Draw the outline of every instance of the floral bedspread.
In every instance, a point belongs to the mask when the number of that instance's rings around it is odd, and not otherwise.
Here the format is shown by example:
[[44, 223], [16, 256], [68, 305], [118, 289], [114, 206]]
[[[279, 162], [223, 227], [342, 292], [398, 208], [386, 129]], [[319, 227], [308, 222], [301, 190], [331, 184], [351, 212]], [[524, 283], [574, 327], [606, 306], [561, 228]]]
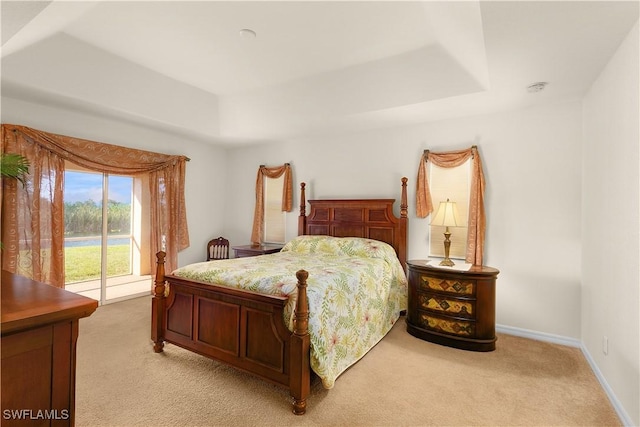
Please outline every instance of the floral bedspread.
[[407, 282], [405, 274], [393, 248], [386, 243], [362, 238], [339, 238], [327, 236], [300, 236], [287, 243], [281, 252], [262, 256], [196, 263], [175, 270], [172, 275], [274, 295], [285, 295], [290, 297], [285, 310], [285, 323], [293, 331], [293, 313], [297, 296], [295, 273], [302, 268], [309, 272], [307, 287], [309, 310], [309, 329], [311, 345], [311, 367], [322, 380], [324, 388], [332, 388], [337, 377], [362, 357], [386, 335], [407, 305]]

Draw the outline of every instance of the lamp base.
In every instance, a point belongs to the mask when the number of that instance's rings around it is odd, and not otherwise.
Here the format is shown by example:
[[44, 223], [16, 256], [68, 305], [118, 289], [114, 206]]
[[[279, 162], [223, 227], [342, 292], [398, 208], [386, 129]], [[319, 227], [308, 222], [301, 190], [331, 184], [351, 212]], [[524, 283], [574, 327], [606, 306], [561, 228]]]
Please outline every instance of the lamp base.
[[451, 241], [450, 240], [451, 233], [449, 232], [449, 228], [448, 225], [445, 229], [445, 233], [444, 234], [445, 238], [444, 245], [444, 258], [439, 264], [439, 265], [444, 266], [452, 266], [456, 265], [454, 263], [449, 257]]
[[448, 258], [443, 259], [439, 264], [439, 265], [444, 266], [453, 266], [455, 265], [453, 261], [447, 257]]

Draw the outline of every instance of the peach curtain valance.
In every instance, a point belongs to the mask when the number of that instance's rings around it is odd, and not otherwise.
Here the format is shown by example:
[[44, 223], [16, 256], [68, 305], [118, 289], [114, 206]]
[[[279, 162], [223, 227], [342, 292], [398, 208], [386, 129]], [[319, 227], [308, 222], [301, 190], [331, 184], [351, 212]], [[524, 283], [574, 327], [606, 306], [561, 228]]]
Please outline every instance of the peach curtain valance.
[[64, 205], [63, 196], [65, 161], [69, 162], [97, 172], [133, 176], [144, 174], [149, 176], [151, 203], [150, 216], [152, 228], [150, 262], [155, 263], [154, 253], [160, 249], [161, 236], [166, 236], [167, 268], [177, 267], [177, 252], [189, 246], [184, 193], [185, 164], [188, 159], [183, 156], [161, 154], [50, 133], [18, 125], [2, 124], [2, 152], [21, 154], [29, 160], [31, 165], [26, 186], [16, 185], [15, 181], [3, 180], [3, 190], [0, 194], [2, 205], [2, 268], [59, 287], [64, 287]]
[[421, 158], [418, 171], [418, 180], [416, 190], [416, 216], [423, 218], [429, 215], [434, 209], [429, 186], [426, 165], [429, 161], [438, 167], [448, 168], [460, 166], [472, 157], [472, 173], [470, 189], [468, 234], [466, 256], [466, 262], [479, 265], [483, 264], [483, 251], [486, 221], [484, 205], [484, 198], [485, 184], [480, 155], [475, 145], [469, 149], [437, 153], [426, 150]]
[[268, 167], [261, 165], [258, 171], [256, 181], [256, 200], [251, 240], [253, 244], [258, 244], [262, 243], [264, 223], [264, 177], [273, 178], [278, 178], [284, 174], [283, 192], [282, 199], [282, 212], [291, 212], [293, 204], [293, 189], [291, 173], [291, 168], [289, 163], [285, 163], [284, 165], [275, 167]]
[[185, 156], [169, 155], [163, 154], [98, 142], [72, 137], [54, 134], [18, 125], [3, 125], [25, 143], [35, 144], [65, 160], [69, 161], [77, 165], [99, 172], [126, 175], [134, 175], [157, 171], [174, 165], [178, 162], [188, 160]]

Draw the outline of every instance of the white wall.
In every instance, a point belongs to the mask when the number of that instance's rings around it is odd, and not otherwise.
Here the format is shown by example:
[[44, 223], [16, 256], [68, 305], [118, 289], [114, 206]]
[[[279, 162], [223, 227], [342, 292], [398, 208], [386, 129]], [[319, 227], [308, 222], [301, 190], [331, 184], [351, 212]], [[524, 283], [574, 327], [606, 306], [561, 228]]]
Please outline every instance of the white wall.
[[106, 118], [45, 105], [21, 101], [4, 96], [2, 100], [2, 123], [20, 124], [49, 132], [140, 149], [169, 154], [181, 154], [190, 158], [186, 171], [186, 199], [191, 247], [179, 253], [179, 265], [205, 260], [206, 252], [206, 241], [223, 233], [224, 203], [226, 188], [226, 150], [201, 142], [192, 141], [185, 137]]
[[[640, 294], [639, 173], [640, 117], [639, 101], [639, 32], [637, 23], [590, 89], [584, 101], [583, 224], [583, 246], [582, 341], [600, 371], [624, 408], [629, 418], [625, 422], [640, 425]], [[608, 354], [604, 354], [603, 339], [608, 336]]]
[[[486, 251], [485, 264], [499, 268], [496, 323], [576, 339], [580, 337], [581, 103], [577, 101], [539, 108], [451, 120], [395, 129], [347, 135], [318, 137], [229, 150], [228, 178], [237, 190], [228, 194], [227, 205], [235, 207], [226, 211], [225, 229], [234, 244], [249, 243], [253, 214], [255, 178], [259, 164], [276, 165], [291, 161], [296, 185], [294, 207], [299, 205], [297, 185], [301, 181], [307, 182], [307, 198], [333, 198], [382, 197], [399, 199], [401, 176], [409, 177], [409, 258], [425, 258], [428, 254], [428, 219], [415, 218], [415, 188], [418, 165], [423, 150], [427, 148], [436, 151], [465, 148], [477, 143], [483, 160], [487, 186], [485, 199], [487, 216]], [[288, 217], [287, 238], [297, 235], [297, 208]]]

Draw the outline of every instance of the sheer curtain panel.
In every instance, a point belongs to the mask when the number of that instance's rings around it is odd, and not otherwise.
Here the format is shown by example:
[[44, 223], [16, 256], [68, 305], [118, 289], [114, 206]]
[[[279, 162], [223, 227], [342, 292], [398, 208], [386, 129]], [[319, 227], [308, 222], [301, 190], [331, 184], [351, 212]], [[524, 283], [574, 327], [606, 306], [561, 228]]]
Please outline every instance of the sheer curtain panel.
[[16, 153], [25, 156], [31, 163], [25, 186], [14, 180], [3, 180], [1, 197], [2, 213], [2, 269], [59, 287], [64, 287], [64, 204], [63, 197], [64, 163], [68, 161], [96, 172], [134, 176], [146, 173], [149, 177], [152, 204], [150, 216], [152, 228], [150, 262], [155, 264], [155, 252], [161, 250], [162, 235], [166, 238], [167, 269], [177, 268], [177, 252], [189, 246], [184, 189], [186, 156], [167, 155], [54, 134], [18, 125], [2, 124], [2, 153]]

